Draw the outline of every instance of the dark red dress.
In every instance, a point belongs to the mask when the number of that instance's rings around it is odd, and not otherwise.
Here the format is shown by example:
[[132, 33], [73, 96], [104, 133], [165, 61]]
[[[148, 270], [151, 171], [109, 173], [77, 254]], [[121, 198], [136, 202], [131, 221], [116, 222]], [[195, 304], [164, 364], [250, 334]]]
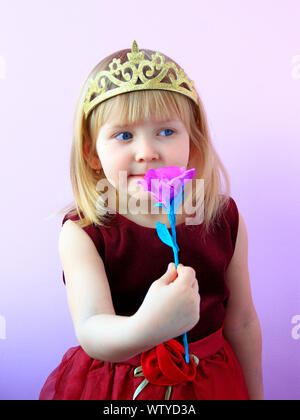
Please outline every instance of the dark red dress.
[[[58, 367], [50, 375], [41, 390], [39, 400], [163, 400], [228, 400], [249, 399], [248, 393], [241, 367], [231, 347], [222, 334], [227, 302], [230, 293], [226, 283], [225, 273], [233, 254], [237, 235], [239, 216], [235, 201], [230, 197], [229, 205], [213, 232], [204, 239], [199, 235], [203, 225], [176, 225], [176, 235], [179, 248], [179, 263], [195, 268], [201, 298], [199, 322], [187, 335], [189, 345], [190, 363], [185, 363], [182, 335], [160, 345], [149, 351], [122, 362], [110, 362], [92, 359], [80, 346], [72, 347], [67, 351]], [[132, 316], [139, 308], [152, 282], [163, 275], [169, 263], [174, 261], [173, 251], [159, 239], [156, 229], [140, 226], [117, 213], [107, 227], [91, 225], [83, 229], [91, 238], [104, 262], [116, 315]], [[69, 218], [67, 214], [63, 220], [62, 224]], [[79, 217], [70, 217], [73, 221]]]

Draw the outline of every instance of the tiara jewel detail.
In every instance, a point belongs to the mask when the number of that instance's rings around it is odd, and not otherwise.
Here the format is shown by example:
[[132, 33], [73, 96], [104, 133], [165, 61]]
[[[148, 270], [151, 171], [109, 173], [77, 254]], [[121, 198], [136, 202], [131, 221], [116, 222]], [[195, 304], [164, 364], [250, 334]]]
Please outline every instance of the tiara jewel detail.
[[[180, 93], [189, 97], [198, 105], [198, 96], [194, 86], [194, 82], [188, 78], [183, 69], [178, 69], [175, 63], [171, 61], [165, 62], [164, 56], [158, 52], [151, 55], [152, 60], [144, 59], [144, 52], [139, 50], [136, 41], [133, 41], [131, 52], [127, 53], [128, 60], [121, 64], [120, 59], [114, 58], [109, 65], [109, 70], [100, 71], [95, 77], [90, 79], [88, 89], [83, 106], [86, 119], [92, 109], [105, 100], [123, 93], [141, 90], [153, 90], [158, 89], [171, 91]], [[166, 78], [170, 81], [161, 81]]]

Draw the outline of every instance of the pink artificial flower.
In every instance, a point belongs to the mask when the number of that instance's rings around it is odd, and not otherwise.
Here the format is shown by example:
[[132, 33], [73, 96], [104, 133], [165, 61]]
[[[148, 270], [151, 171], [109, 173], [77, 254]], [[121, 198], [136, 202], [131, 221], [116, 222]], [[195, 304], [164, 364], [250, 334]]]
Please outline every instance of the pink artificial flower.
[[149, 169], [146, 173], [143, 181], [139, 180], [137, 183], [143, 186], [144, 191], [148, 191], [151, 193], [158, 203], [162, 203], [167, 209], [168, 206], [181, 190], [182, 187], [188, 182], [194, 178], [195, 172], [195, 168], [188, 170], [184, 167], [171, 166], [155, 169]]

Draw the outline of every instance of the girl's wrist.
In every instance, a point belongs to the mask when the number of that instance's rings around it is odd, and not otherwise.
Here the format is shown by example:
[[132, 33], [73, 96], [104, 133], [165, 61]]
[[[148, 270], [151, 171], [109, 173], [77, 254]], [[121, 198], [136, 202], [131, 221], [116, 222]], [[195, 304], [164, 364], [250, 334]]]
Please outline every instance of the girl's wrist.
[[137, 341], [138, 346], [142, 349], [141, 352], [152, 348], [159, 343], [157, 343], [157, 337], [154, 336], [153, 331], [148, 325], [140, 311], [138, 310], [135, 314], [131, 316], [132, 327], [134, 334], [135, 338]]

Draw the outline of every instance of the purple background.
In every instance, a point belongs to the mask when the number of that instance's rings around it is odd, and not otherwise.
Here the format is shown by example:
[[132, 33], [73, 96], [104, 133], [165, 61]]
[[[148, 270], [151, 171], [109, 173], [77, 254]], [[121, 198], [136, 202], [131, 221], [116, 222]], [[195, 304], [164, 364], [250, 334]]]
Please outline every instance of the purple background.
[[89, 72], [100, 59], [114, 51], [130, 47], [135, 38], [140, 47], [161, 51], [174, 58], [194, 81], [206, 108], [213, 141], [230, 175], [232, 186], [232, 194], [247, 224], [249, 240], [249, 267], [254, 302], [261, 322], [263, 337], [263, 366], [266, 399], [300, 399], [300, 329], [291, 320], [300, 314], [299, 252], [300, 238], [299, 210], [300, 102], [300, 2], [296, 0], [224, 0], [151, 1], [151, 6], [137, 0], [120, 2], [67, 0], [43, 1], [1, 0], [0, 15], [1, 221], [0, 360], [0, 399], [37, 399], [45, 379], [57, 365], [68, 348], [77, 344], [68, 308], [58, 252], [58, 239], [62, 217], [46, 218], [73, 199], [69, 176], [69, 163], [73, 110], [80, 87]]

